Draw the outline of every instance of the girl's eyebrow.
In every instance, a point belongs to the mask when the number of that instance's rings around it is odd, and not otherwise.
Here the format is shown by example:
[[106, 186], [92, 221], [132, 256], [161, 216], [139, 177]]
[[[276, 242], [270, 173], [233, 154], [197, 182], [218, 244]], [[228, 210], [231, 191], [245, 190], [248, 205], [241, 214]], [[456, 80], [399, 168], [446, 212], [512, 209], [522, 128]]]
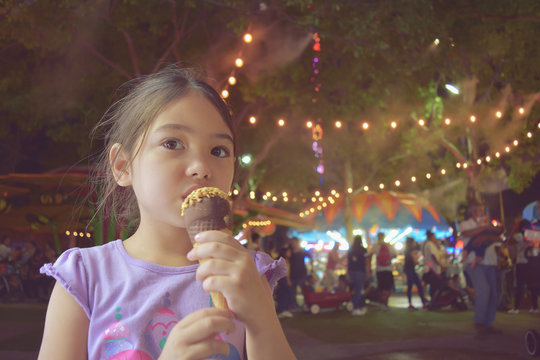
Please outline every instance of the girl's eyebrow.
[[[193, 130], [189, 127], [183, 125], [177, 124], [165, 124], [154, 130], [157, 132], [170, 129], [177, 130], [189, 133], [193, 133]], [[211, 136], [215, 137], [215, 138], [227, 140], [234, 144], [233, 138], [228, 134], [224, 133], [216, 133]]]

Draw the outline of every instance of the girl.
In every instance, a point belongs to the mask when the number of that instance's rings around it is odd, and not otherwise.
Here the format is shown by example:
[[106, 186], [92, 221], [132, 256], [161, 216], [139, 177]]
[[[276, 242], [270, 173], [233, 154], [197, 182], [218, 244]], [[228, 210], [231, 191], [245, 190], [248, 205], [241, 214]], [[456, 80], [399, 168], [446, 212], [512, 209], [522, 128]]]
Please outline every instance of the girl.
[[406, 275], [407, 281], [407, 294], [409, 305], [408, 309], [411, 311], [415, 311], [416, 309], [412, 304], [412, 286], [416, 285], [419, 295], [423, 304], [423, 308], [427, 310], [427, 302], [424, 295], [423, 287], [420, 280], [415, 268], [418, 263], [418, 246], [415, 240], [410, 237], [406, 238], [405, 252], [404, 257], [405, 257], [403, 270]]
[[[249, 252], [230, 235], [219, 231], [208, 231], [199, 234], [195, 239], [201, 245], [193, 249], [179, 207], [190, 192], [199, 187], [212, 186], [228, 192], [232, 184], [236, 149], [232, 120], [227, 106], [213, 88], [185, 70], [169, 67], [155, 74], [140, 78], [124, 98], [114, 104], [99, 125], [110, 127], [106, 139], [105, 157], [106, 167], [102, 206], [112, 202], [123, 205], [131, 219], [134, 212], [139, 220], [137, 230], [125, 241], [118, 240], [93, 248], [68, 250], [53, 264], [46, 264], [41, 271], [57, 279], [48, 308], [39, 359], [203, 359], [211, 357], [229, 359], [294, 359], [275, 312], [271, 289], [286, 272], [284, 261], [273, 261], [267, 254]], [[223, 293], [231, 310], [218, 309], [212, 306], [209, 293], [212, 289]], [[209, 260], [198, 266], [200, 259]]]

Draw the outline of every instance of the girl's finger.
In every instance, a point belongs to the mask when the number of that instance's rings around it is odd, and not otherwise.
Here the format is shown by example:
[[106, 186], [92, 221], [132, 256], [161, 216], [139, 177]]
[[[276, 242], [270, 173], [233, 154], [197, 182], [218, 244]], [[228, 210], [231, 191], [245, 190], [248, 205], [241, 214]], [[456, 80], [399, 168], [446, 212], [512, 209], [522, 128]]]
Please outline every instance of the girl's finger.
[[219, 259], [208, 258], [202, 261], [196, 272], [196, 281], [202, 282], [209, 276], [229, 275], [229, 276], [233, 273], [235, 268], [233, 263], [230, 261]]
[[219, 355], [228, 356], [230, 351], [229, 345], [223, 341], [215, 339], [210, 339], [191, 346], [185, 350], [185, 358], [192, 360], [206, 359], [211, 357], [214, 355]]
[[224, 260], [233, 261], [235, 262], [242, 258], [247, 256], [251, 256], [247, 250], [243, 247], [237, 248], [229, 243], [214, 241], [210, 242], [198, 243], [198, 246], [194, 247], [187, 255], [188, 259], [193, 261], [210, 258], [219, 258]]
[[234, 330], [235, 326], [230, 318], [213, 316], [204, 318], [190, 325], [189, 328], [184, 328], [183, 334], [184, 338], [182, 341], [188, 344], [196, 344], [200, 342], [215, 338], [218, 334], [223, 333], [229, 334]]
[[204, 319], [209, 318], [220, 318], [218, 317], [225, 318], [231, 320], [234, 316], [230, 311], [226, 309], [212, 308], [205, 308], [193, 312], [182, 319], [178, 324], [183, 328], [188, 328]]
[[205, 231], [200, 233], [196, 235], [194, 240], [198, 243], [215, 242], [219, 242], [223, 243], [228, 244], [238, 249], [245, 249], [237, 240], [233, 238], [230, 232], [221, 231], [213, 230]]

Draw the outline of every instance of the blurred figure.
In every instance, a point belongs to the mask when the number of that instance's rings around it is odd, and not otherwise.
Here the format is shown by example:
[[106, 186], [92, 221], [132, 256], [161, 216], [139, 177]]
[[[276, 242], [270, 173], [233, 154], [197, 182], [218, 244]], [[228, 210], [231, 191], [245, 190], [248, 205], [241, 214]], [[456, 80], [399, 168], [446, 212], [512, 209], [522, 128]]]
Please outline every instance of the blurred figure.
[[324, 291], [334, 291], [337, 285], [338, 281], [335, 271], [341, 260], [338, 252], [340, 244], [336, 241], [331, 251], [327, 254], [327, 260], [326, 269], [324, 274], [323, 281]]
[[343, 275], [339, 275], [336, 287], [335, 288], [335, 292], [349, 292], [350, 286], [349, 282], [346, 276], [342, 274]]
[[[479, 204], [474, 204], [467, 209], [467, 219], [458, 224], [459, 236], [463, 242], [466, 247], [472, 237], [477, 234], [488, 228], [488, 219], [483, 206]], [[472, 291], [473, 286], [469, 274], [465, 271], [466, 267], [474, 261], [475, 255], [474, 253], [470, 253], [466, 256], [462, 255], [461, 261], [463, 265], [463, 272], [467, 287], [472, 294]]]
[[464, 260], [468, 254], [474, 252], [475, 256], [474, 260], [466, 266], [466, 271], [469, 275], [472, 281], [475, 292], [474, 317], [475, 328], [477, 331], [478, 335], [483, 335], [501, 333], [501, 331], [494, 328], [491, 324], [495, 319], [498, 297], [496, 278], [496, 265], [491, 265], [491, 261], [484, 261], [485, 258], [491, 257], [490, 252], [486, 255], [486, 251], [493, 243], [501, 241], [502, 227], [485, 227], [480, 231], [473, 235], [468, 243], [463, 250]]
[[395, 249], [384, 241], [385, 237], [383, 233], [378, 233], [377, 243], [373, 244], [367, 255], [367, 256], [376, 255], [376, 272], [378, 296], [386, 311], [388, 308], [388, 300], [394, 288], [394, 282], [392, 270], [391, 260], [396, 257]]
[[429, 287], [430, 300], [433, 300], [436, 292], [439, 289], [443, 282], [443, 276], [444, 270], [440, 244], [434, 233], [427, 229], [426, 234], [426, 240], [424, 246], [424, 271], [422, 279]]
[[0, 242], [0, 262], [3, 261], [7, 261], [10, 255], [11, 251], [11, 238], [7, 235], [3, 235]]
[[418, 293], [421, 299], [424, 309], [428, 308], [427, 307], [427, 302], [424, 296], [423, 286], [422, 285], [419, 277], [416, 271], [416, 266], [418, 263], [419, 247], [415, 240], [410, 237], [406, 237], [406, 243], [405, 248], [404, 273], [406, 274], [407, 282], [407, 294], [409, 305], [408, 309], [411, 311], [415, 311], [416, 309], [412, 304], [412, 286], [416, 285]]
[[[515, 282], [514, 287], [515, 291], [514, 296], [514, 307], [507, 312], [510, 314], [518, 314], [525, 291], [525, 288], [527, 276], [527, 268], [528, 260], [526, 256], [526, 251], [529, 245], [524, 238], [524, 231], [531, 223], [527, 220], [522, 220], [519, 224], [519, 231], [514, 234], [513, 239], [515, 242], [516, 251], [515, 270]], [[535, 308], [530, 308], [533, 313]]]
[[300, 240], [298, 237], [294, 237], [290, 240], [290, 244], [292, 252], [290, 259], [290, 278], [292, 285], [292, 289], [294, 296], [294, 301], [297, 305], [296, 296], [298, 287], [304, 285], [307, 279], [308, 271], [305, 262], [305, 258], [307, 257], [311, 263], [311, 267], [313, 270], [313, 260], [310, 254], [306, 251], [300, 246]]
[[368, 264], [366, 261], [366, 256], [367, 252], [363, 245], [362, 239], [362, 235], [356, 235], [350, 248], [347, 255], [348, 262], [347, 265], [347, 269], [351, 284], [353, 307], [352, 316], [359, 316], [363, 315], [367, 312], [367, 308], [365, 305], [365, 299], [362, 293], [363, 289], [364, 281], [366, 277]]
[[260, 239], [260, 235], [256, 232], [252, 232], [250, 241], [248, 241], [247, 246], [248, 249], [254, 251], [262, 251], [259, 241]]
[[290, 318], [294, 316], [289, 310], [296, 306], [293, 297], [293, 293], [292, 284], [290, 276], [290, 266], [291, 250], [289, 246], [285, 246], [280, 249], [279, 253], [279, 257], [284, 258], [287, 264], [287, 275], [279, 280], [278, 279], [277, 287], [275, 291], [277, 306], [276, 310], [279, 318]]

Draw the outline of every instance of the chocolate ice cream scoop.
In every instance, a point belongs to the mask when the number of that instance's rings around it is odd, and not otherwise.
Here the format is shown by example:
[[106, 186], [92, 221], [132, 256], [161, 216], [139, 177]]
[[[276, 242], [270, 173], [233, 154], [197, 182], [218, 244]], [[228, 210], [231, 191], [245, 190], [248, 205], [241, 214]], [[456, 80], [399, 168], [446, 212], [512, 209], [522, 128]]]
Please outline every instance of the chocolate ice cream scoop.
[[182, 204], [182, 214], [184, 217], [185, 224], [192, 242], [194, 241], [194, 236], [201, 232], [211, 230], [232, 230], [232, 220], [231, 205], [226, 193], [219, 189], [212, 187], [204, 187], [195, 190], [189, 194]]
[[[211, 187], [204, 187], [195, 190], [189, 194], [187, 198], [183, 202], [181, 210], [184, 217], [185, 225], [191, 240], [195, 248], [198, 244], [194, 240], [195, 235], [204, 231], [215, 230], [232, 231], [232, 214], [230, 202], [226, 193], [217, 188]], [[212, 301], [215, 307], [220, 308], [228, 308], [226, 300], [222, 294], [218, 292], [211, 292]]]

